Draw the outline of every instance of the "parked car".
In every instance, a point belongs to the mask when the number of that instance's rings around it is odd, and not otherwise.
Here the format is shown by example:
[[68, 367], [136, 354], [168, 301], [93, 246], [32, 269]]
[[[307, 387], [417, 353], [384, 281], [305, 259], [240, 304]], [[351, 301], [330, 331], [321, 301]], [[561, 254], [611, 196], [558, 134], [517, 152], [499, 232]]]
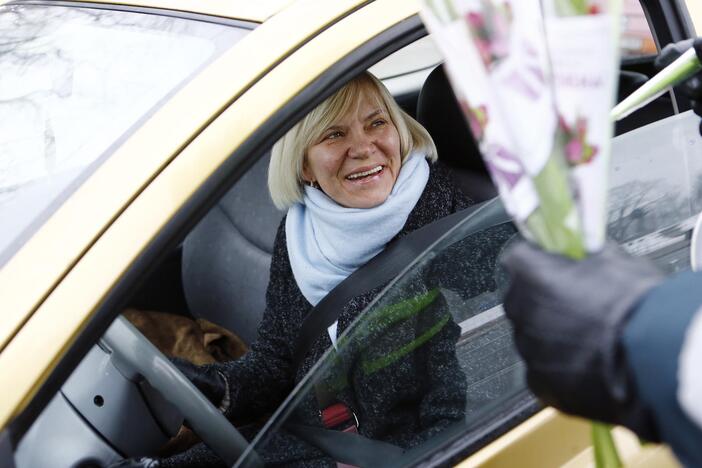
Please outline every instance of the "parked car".
[[[0, 457], [3, 466], [105, 466], [124, 457], [154, 453], [179, 427], [184, 417], [208, 445], [229, 463], [256, 464], [277, 432], [288, 423], [318, 383], [330, 379], [346, 349], [365, 347], [373, 357], [372, 327], [397, 305], [437, 278], [461, 336], [454, 350], [466, 383], [464, 419], [393, 459], [376, 459], [383, 466], [462, 464], [466, 466], [583, 466], [590, 461], [589, 424], [542, 407], [528, 391], [500, 304], [506, 279], [499, 268], [478, 275], [469, 268], [455, 268], [487, 228], [511, 224], [495, 195], [440, 68], [438, 56], [417, 13], [418, 2], [408, 0], [266, 0], [140, 0], [131, 2], [14, 0], [0, 4], [0, 306]], [[301, 117], [355, 75], [368, 68], [384, 80], [404, 109], [421, 120], [436, 140], [440, 158], [480, 206], [453, 229], [436, 234], [436, 242], [408, 262], [339, 342], [269, 418], [255, 440], [247, 440], [119, 314], [126, 308], [156, 309], [215, 321], [251, 344], [262, 312], [275, 229], [283, 214], [275, 210], [266, 192], [265, 177], [270, 146]], [[611, 181], [610, 234], [634, 253], [649, 256], [670, 272], [689, 268], [689, 222], [702, 208], [702, 141], [697, 133], [698, 122], [684, 96], [674, 90], [617, 124]], [[640, 0], [657, 48], [702, 31], [702, 17], [685, 7], [697, 0]], [[615, 430], [625, 460], [633, 465], [672, 463], [664, 447], [641, 447], [630, 433]], [[621, 60], [620, 99], [654, 74], [655, 53]], [[376, 354], [368, 369], [376, 369], [387, 356]], [[439, 115], [452, 117], [450, 125], [436, 123]]]

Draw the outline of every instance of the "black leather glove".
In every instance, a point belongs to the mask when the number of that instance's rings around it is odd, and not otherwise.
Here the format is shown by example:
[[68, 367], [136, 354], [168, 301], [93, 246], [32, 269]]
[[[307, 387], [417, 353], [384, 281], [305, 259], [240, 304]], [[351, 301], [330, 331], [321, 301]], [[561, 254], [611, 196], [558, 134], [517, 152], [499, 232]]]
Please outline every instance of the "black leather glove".
[[663, 275], [646, 261], [628, 255], [613, 244], [608, 244], [601, 252], [578, 262], [548, 253], [521, 240], [508, 250], [502, 260], [512, 279], [504, 304], [505, 312], [514, 325], [515, 345], [527, 364], [527, 378], [530, 388], [545, 403], [568, 413], [628, 427], [647, 440], [657, 440], [655, 427], [648, 411], [637, 398], [636, 391], [630, 377], [620, 340], [621, 332], [629, 314], [646, 293], [663, 279]]
[[224, 413], [228, 408], [229, 390], [228, 383], [224, 375], [218, 371], [211, 365], [198, 366], [184, 359], [174, 357], [170, 357], [171, 362], [202, 392], [202, 394]]
[[[659, 70], [670, 64], [691, 47], [695, 49], [698, 58], [702, 63], [702, 38], [689, 39], [666, 45], [661, 51], [654, 64]], [[702, 117], [702, 71], [689, 79], [681, 85], [681, 89], [691, 100], [692, 109], [698, 116]], [[702, 120], [699, 129], [702, 136]]]
[[161, 464], [159, 460], [146, 457], [139, 458], [132, 458], [124, 459], [118, 462], [112, 464], [107, 468], [160, 468]]

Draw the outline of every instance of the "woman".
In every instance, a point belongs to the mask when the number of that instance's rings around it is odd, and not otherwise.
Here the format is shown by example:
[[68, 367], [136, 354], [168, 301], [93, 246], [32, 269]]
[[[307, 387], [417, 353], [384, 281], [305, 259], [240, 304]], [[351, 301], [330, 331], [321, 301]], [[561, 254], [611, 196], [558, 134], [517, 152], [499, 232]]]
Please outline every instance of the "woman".
[[[383, 85], [373, 76], [365, 72], [318, 106], [274, 145], [269, 171], [269, 190], [276, 206], [289, 209], [277, 232], [266, 298], [266, 308], [257, 339], [248, 354], [236, 361], [203, 367], [177, 362], [180, 368], [210, 400], [220, 407], [228, 418], [238, 422], [255, 420], [275, 409], [350, 323], [375, 297], [381, 288], [359, 295], [349, 302], [327, 334], [318, 338], [297, 370], [290, 365], [302, 320], [323, 297], [350, 274], [384, 249], [387, 243], [444, 216], [468, 207], [471, 203], [453, 184], [444, 169], [435, 163], [436, 149], [427, 131], [399, 108]], [[402, 323], [406, 334], [418, 334], [418, 330], [434, 330], [421, 345], [365, 377], [359, 376], [352, 362], [347, 369], [351, 385], [338, 390], [337, 400], [351, 408], [359, 417], [359, 434], [408, 448], [464, 417], [466, 382], [455, 355], [455, 345], [461, 330], [450, 318], [443, 298], [431, 291], [418, 292], [423, 297], [430, 297], [424, 313]], [[262, 455], [266, 463], [307, 466], [334, 466], [335, 462], [317, 449], [282, 431], [270, 439]], [[185, 453], [157, 462], [157, 466], [219, 466], [222, 462], [204, 446], [198, 446]], [[321, 426], [318, 403], [313, 398], [298, 407], [297, 420], [305, 424]], [[239, 427], [246, 438], [253, 436], [258, 425]], [[379, 335], [374, 342], [383, 349], [383, 338]]]

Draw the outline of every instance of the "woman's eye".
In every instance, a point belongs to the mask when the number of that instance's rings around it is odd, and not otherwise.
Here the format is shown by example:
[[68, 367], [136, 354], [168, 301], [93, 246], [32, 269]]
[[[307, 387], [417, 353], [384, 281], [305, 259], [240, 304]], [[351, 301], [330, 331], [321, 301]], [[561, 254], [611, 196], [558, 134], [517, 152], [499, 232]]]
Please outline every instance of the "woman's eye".
[[324, 140], [335, 139], [336, 139], [342, 136], [342, 132], [338, 131], [334, 131], [325, 135]]
[[378, 127], [383, 125], [387, 122], [383, 119], [378, 119], [374, 121], [373, 120], [372, 125], [374, 127]]

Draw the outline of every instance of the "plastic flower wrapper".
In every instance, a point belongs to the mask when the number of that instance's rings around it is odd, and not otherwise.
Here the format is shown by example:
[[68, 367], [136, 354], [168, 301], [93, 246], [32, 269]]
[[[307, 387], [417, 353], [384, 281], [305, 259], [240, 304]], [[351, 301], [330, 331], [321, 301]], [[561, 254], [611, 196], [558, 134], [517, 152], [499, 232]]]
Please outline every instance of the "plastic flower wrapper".
[[512, 215], [523, 234], [547, 250], [576, 258], [584, 256], [584, 246], [577, 212], [568, 179], [568, 168], [558, 142], [562, 140], [550, 74], [540, 0], [425, 0], [422, 16], [437, 45], [445, 57], [450, 81], [479, 145], [489, 171], [508, 212]]
[[[618, 43], [621, 0], [542, 0], [547, 42], [553, 77], [557, 111], [559, 116], [559, 138], [565, 146], [565, 158], [570, 168], [571, 182], [574, 188], [586, 249], [591, 252], [599, 250], [605, 242], [607, 212], [606, 201], [612, 131], [612, 125], [608, 115], [615, 101], [616, 86], [615, 77], [618, 71], [619, 59]], [[601, 467], [613, 467], [622, 465], [607, 425], [595, 423], [592, 429], [596, 466]]]
[[576, 198], [586, 249], [591, 252], [599, 250], [605, 239], [607, 213], [606, 209], [607, 181], [609, 170], [611, 140], [613, 127], [608, 115], [615, 102], [616, 84], [619, 62], [618, 43], [621, 0], [542, 0], [547, 44], [553, 78], [556, 106], [559, 117], [559, 146], [564, 145], [566, 162], [570, 167], [570, 178]]

